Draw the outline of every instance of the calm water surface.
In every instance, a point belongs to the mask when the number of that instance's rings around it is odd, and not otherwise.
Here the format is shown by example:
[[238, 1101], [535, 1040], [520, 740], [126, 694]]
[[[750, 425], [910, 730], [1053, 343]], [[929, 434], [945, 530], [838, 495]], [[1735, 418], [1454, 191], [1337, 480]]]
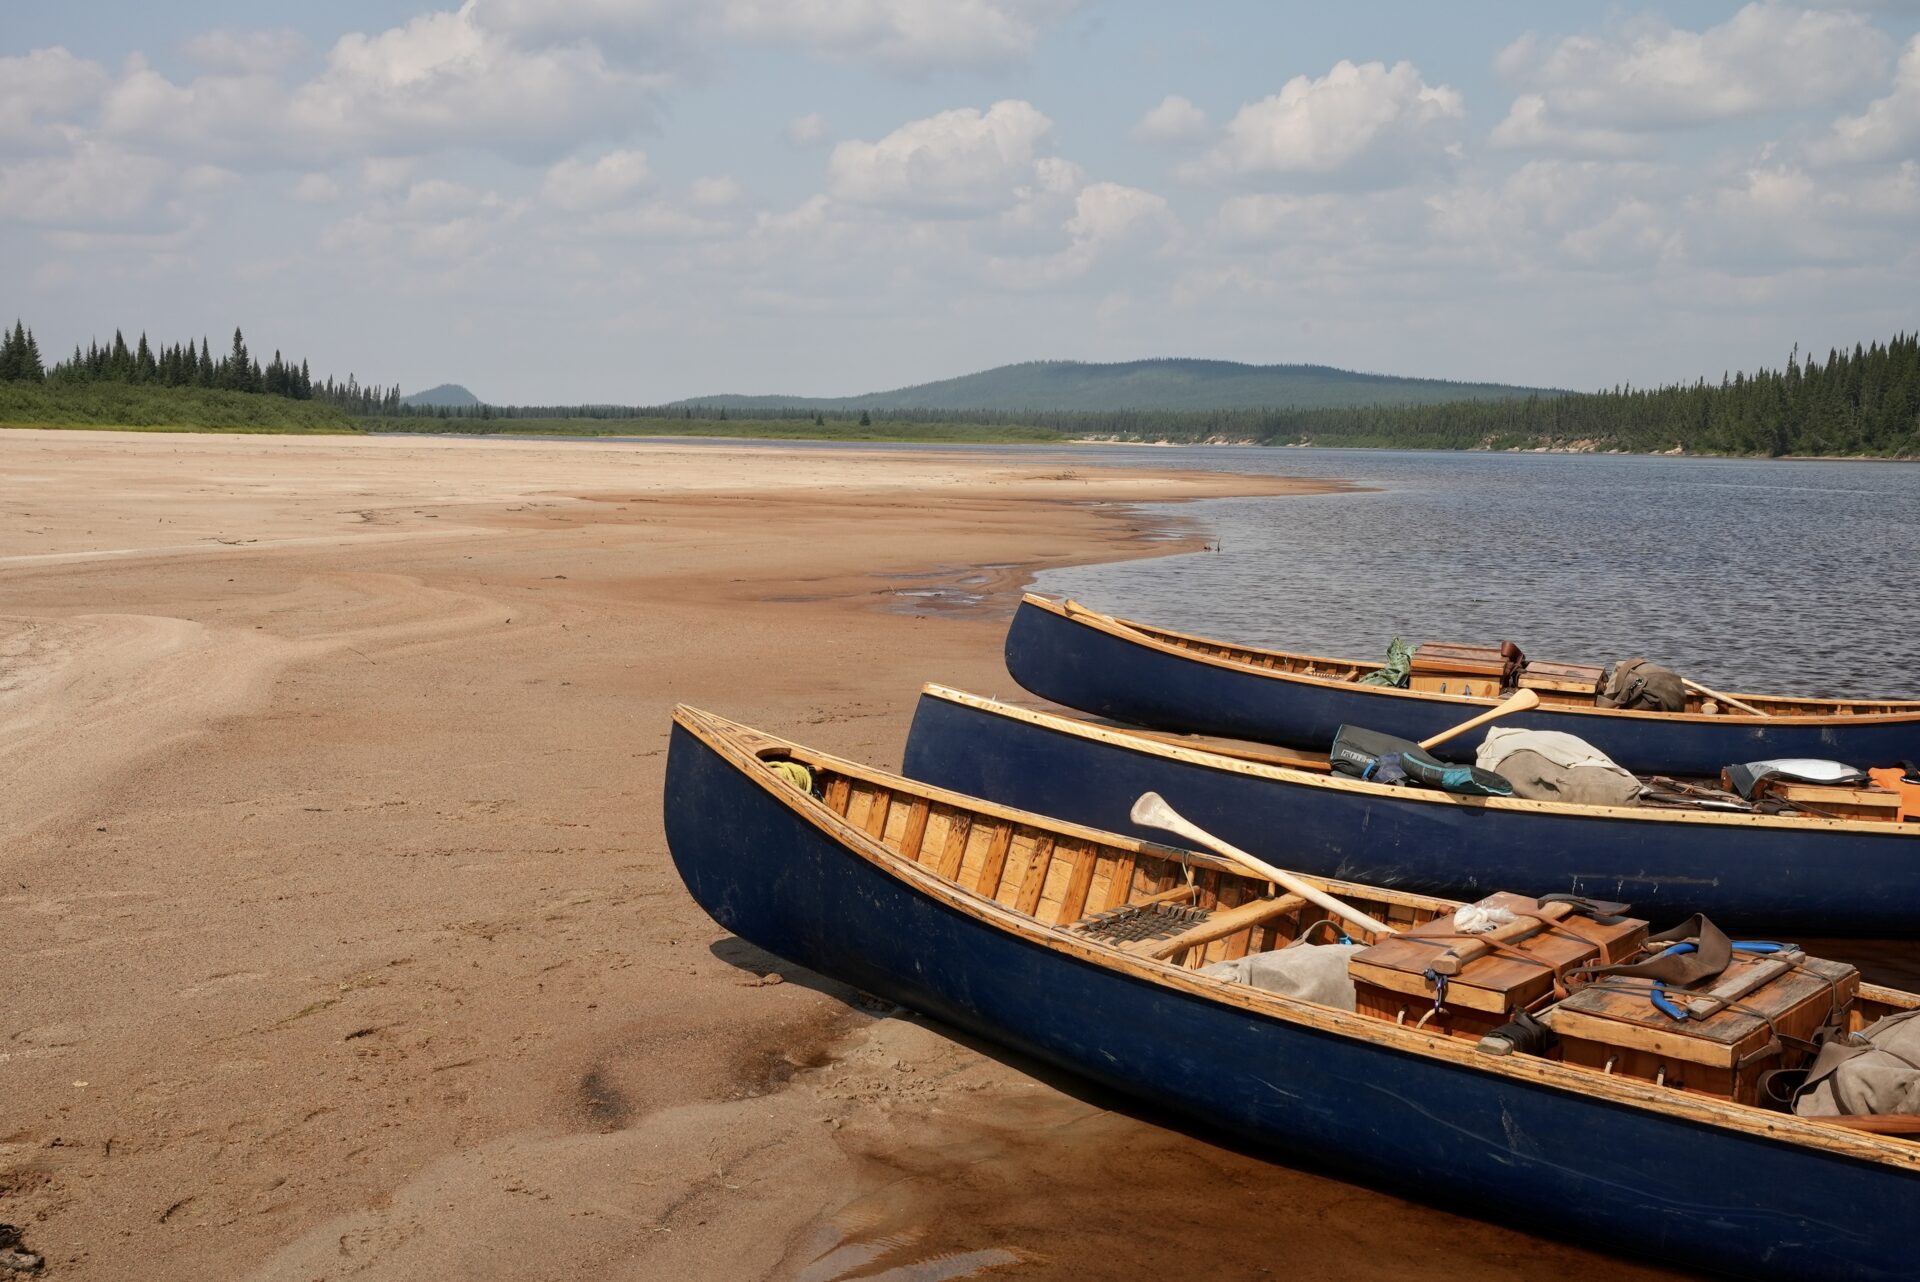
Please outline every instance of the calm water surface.
[[1374, 493], [1209, 501], [1167, 509], [1200, 520], [1220, 540], [1220, 552], [1072, 568], [1043, 573], [1037, 590], [1073, 596], [1089, 606], [1207, 635], [1340, 656], [1381, 657], [1389, 640], [1516, 641], [1531, 657], [1599, 663], [1640, 653], [1709, 685], [1739, 691], [1920, 698], [1919, 598], [1907, 576], [1920, 562], [1920, 465], [1631, 457], [1222, 448], [1101, 450], [1101, 462], [1349, 479]]

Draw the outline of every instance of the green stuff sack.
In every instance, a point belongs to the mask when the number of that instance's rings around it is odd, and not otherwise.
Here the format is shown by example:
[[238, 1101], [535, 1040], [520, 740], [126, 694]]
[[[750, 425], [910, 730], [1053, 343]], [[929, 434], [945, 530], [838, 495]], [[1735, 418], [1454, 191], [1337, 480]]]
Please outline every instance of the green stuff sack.
[[1386, 663], [1382, 668], [1359, 678], [1359, 684], [1391, 688], [1405, 688], [1409, 683], [1413, 650], [1403, 639], [1396, 637], [1388, 647]]

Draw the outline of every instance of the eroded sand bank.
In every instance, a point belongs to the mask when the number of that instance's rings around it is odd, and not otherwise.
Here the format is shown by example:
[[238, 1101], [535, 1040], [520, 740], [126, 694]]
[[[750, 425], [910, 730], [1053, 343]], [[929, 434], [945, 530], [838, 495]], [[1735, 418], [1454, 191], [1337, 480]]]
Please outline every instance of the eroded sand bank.
[[660, 786], [669, 707], [687, 701], [856, 757], [894, 764], [920, 681], [1008, 693], [998, 645], [1013, 593], [1036, 566], [1166, 551], [1162, 527], [1124, 502], [1308, 489], [1271, 478], [1101, 470], [1091, 458], [642, 445], [0, 432], [0, 1218], [20, 1224], [59, 1279], [571, 1278], [672, 1279], [1024, 1276], [1620, 1277], [1653, 1274], [1243, 1156], [1119, 1112], [1107, 1100], [778, 963], [714, 927], [678, 886], [661, 838]]

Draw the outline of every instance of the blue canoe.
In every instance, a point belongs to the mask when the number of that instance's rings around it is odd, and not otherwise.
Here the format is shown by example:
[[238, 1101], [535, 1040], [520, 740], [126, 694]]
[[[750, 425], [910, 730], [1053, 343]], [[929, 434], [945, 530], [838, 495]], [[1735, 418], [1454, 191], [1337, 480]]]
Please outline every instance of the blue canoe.
[[1127, 818], [1133, 800], [1155, 790], [1202, 827], [1283, 867], [1350, 881], [1470, 900], [1499, 889], [1542, 895], [1563, 891], [1632, 903], [1641, 915], [1681, 917], [1700, 910], [1724, 926], [1887, 938], [1920, 936], [1920, 824], [1638, 806], [1618, 807], [1460, 796], [1425, 788], [1386, 785], [1276, 764], [1280, 758], [1215, 752], [928, 685], [917, 706], [904, 757], [903, 773], [924, 783], [1114, 831], [1150, 836]]
[[[1188, 1117], [1240, 1143], [1540, 1232], [1637, 1252], [1678, 1267], [1778, 1279], [1888, 1280], [1913, 1277], [1908, 1218], [1920, 1199], [1920, 1143], [1803, 1119], [1528, 1055], [1487, 1057], [1462, 1040], [1201, 975], [1187, 967], [1204, 958], [1278, 946], [1310, 926], [1310, 911], [1275, 900], [1221, 861], [980, 802], [827, 756], [693, 709], [677, 709], [666, 772], [666, 832], [673, 859], [693, 898], [725, 928], [785, 958]], [[1196, 913], [1243, 923], [1233, 935], [1189, 927], [1198, 944], [1164, 959], [1094, 936], [1089, 916], [1177, 891], [1190, 867], [1197, 875]], [[1400, 924], [1426, 920], [1452, 910], [1448, 902], [1328, 881], [1361, 910]], [[1920, 1005], [1920, 997], [1864, 986], [1855, 1007], [1861, 1019]], [[813, 790], [803, 791], [771, 768], [772, 761], [796, 761], [812, 770]]]
[[[1350, 723], [1418, 742], [1466, 720], [1499, 700], [1357, 684], [1356, 678], [1379, 664], [1257, 649], [1156, 628], [1029, 594], [1019, 606], [1004, 645], [1007, 670], [1022, 687], [1046, 699], [1093, 715], [1161, 730], [1220, 736], [1326, 751], [1341, 725]], [[1742, 694], [1735, 697], [1770, 714], [1759, 716], [1701, 712], [1697, 694], [1686, 712], [1668, 713], [1597, 708], [1590, 697], [1542, 690], [1540, 708], [1504, 719], [1500, 725], [1574, 733], [1634, 773], [1715, 777], [1729, 764], [1779, 758], [1831, 758], [1862, 767], [1920, 758], [1920, 701], [1823, 700]], [[1438, 750], [1444, 756], [1470, 761], [1482, 735], [1474, 731]]]

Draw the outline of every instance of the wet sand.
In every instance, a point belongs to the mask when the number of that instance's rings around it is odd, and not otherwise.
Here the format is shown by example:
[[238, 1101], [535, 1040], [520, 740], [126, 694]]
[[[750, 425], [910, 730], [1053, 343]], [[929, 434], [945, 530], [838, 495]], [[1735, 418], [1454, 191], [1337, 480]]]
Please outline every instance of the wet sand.
[[1627, 1279], [1666, 1275], [1241, 1154], [768, 957], [712, 925], [678, 886], [661, 838], [661, 775], [669, 707], [689, 701], [854, 757], [896, 763], [917, 686], [928, 678], [1004, 695], [1000, 635], [1018, 588], [1036, 567], [1200, 546], [1127, 502], [1310, 489], [1293, 482], [984, 455], [617, 444], [374, 440], [3, 431], [0, 441], [0, 1210], [61, 1279], [630, 1279], [1068, 1277]]

